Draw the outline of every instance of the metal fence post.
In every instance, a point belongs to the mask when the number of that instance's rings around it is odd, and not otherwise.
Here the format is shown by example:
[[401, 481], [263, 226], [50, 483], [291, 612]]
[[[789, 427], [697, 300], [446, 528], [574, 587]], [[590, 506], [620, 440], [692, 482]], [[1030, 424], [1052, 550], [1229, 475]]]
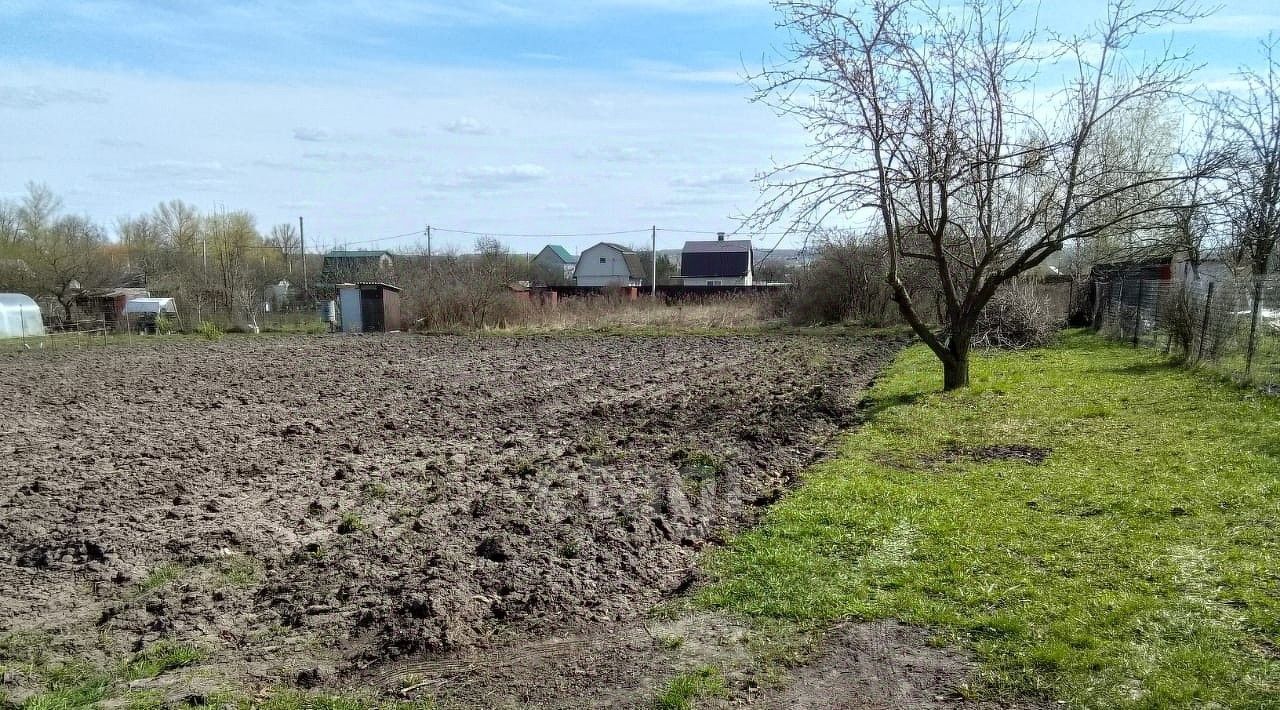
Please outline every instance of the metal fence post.
[[1200, 340], [1196, 359], [1197, 363], [1203, 356], [1205, 340], [1207, 336], [1207, 327], [1215, 285], [1212, 281], [1208, 287], [1205, 305], [1200, 332]]
[[1115, 301], [1116, 305], [1113, 314], [1117, 321], [1116, 323], [1118, 332], [1118, 337], [1124, 337], [1123, 327], [1124, 329], [1123, 314], [1125, 283], [1123, 277], [1119, 282], [1119, 293], [1118, 297]]
[[1134, 322], [1134, 330], [1132, 338], [1132, 346], [1137, 348], [1141, 329], [1141, 320], [1146, 284], [1146, 280], [1139, 280], [1139, 285], [1138, 296], [1136, 304]]
[[1250, 329], [1248, 339], [1245, 372], [1246, 379], [1251, 375], [1252, 363], [1255, 355], [1257, 343], [1257, 331], [1259, 322], [1263, 289], [1263, 279], [1255, 276], [1254, 282]]

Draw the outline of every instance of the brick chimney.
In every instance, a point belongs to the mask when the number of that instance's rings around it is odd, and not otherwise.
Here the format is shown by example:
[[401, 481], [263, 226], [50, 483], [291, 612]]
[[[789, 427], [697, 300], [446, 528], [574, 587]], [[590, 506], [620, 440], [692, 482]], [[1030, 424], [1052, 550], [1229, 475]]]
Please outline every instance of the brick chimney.
[[721, 241], [721, 242], [725, 241], [725, 236], [727, 235], [723, 232], [718, 232], [717, 235], [717, 241]]

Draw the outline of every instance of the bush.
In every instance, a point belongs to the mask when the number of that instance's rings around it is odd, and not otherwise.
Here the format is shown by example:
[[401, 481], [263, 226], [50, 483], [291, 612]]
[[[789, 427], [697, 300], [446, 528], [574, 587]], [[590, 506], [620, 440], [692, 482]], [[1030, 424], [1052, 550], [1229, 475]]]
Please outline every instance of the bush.
[[1160, 326], [1168, 336], [1171, 351], [1175, 346], [1184, 359], [1190, 354], [1194, 342], [1197, 322], [1190, 292], [1181, 283], [1161, 295], [1159, 304]]
[[195, 333], [206, 340], [215, 341], [220, 340], [224, 334], [222, 330], [215, 322], [202, 320], [195, 330]]
[[509, 324], [520, 312], [520, 304], [507, 285], [528, 277], [528, 266], [521, 257], [513, 257], [496, 241], [482, 239], [477, 242], [475, 255], [443, 254], [429, 262], [408, 263], [397, 271], [404, 289], [402, 299], [407, 319], [420, 329], [427, 330], [460, 328], [475, 329]]
[[1020, 349], [1044, 345], [1051, 341], [1062, 327], [1064, 319], [1053, 314], [1058, 310], [1050, 308], [1048, 298], [1038, 291], [1036, 284], [1029, 280], [1015, 280], [1005, 285], [990, 301], [979, 316], [973, 340], [974, 346], [1013, 349]]
[[[817, 247], [815, 259], [806, 267], [794, 273], [791, 288], [780, 293], [773, 301], [773, 313], [794, 325], [825, 325], [850, 321], [872, 326], [883, 326], [901, 323], [900, 314], [893, 300], [892, 290], [885, 279], [887, 246], [880, 236], [857, 236], [842, 232], [828, 238]], [[903, 265], [901, 277], [918, 304], [930, 304], [933, 291], [927, 287], [928, 277], [921, 263], [909, 262]]]

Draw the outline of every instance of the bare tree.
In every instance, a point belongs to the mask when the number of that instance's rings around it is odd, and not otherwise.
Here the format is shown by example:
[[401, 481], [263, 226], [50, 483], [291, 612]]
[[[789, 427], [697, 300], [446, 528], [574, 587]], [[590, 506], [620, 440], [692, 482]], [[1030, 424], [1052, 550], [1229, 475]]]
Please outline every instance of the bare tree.
[[62, 208], [63, 202], [48, 185], [42, 183], [28, 182], [26, 185], [27, 193], [21, 200], [18, 210], [19, 227], [27, 240], [35, 240], [46, 230], [52, 227], [55, 218]]
[[201, 252], [203, 248], [199, 212], [193, 207], [177, 199], [159, 204], [152, 212], [151, 219], [159, 239], [166, 244], [193, 257], [204, 256]]
[[[1188, 179], [1184, 171], [1136, 172], [1105, 129], [1125, 115], [1176, 93], [1189, 71], [1182, 56], [1168, 52], [1138, 66], [1131, 50], [1137, 37], [1167, 24], [1196, 18], [1199, 11], [1182, 0], [1164, 0], [1142, 11], [1129, 0], [1111, 0], [1106, 17], [1083, 35], [1046, 37], [1034, 27], [1020, 32], [1014, 28], [1025, 21], [1014, 2], [971, 0], [958, 8], [941, 0], [882, 0], [857, 4], [834, 0], [777, 0], [783, 27], [791, 33], [790, 60], [755, 77], [758, 99], [801, 121], [812, 135], [812, 151], [802, 160], [776, 168], [762, 178], [766, 198], [754, 216], [757, 223], [789, 222], [792, 229], [807, 229], [829, 218], [872, 219], [887, 237], [887, 279], [901, 314], [942, 363], [946, 390], [967, 386], [972, 337], [983, 309], [1002, 286], [1042, 264], [1066, 245], [1119, 230], [1147, 229], [1177, 206], [1165, 197]], [[903, 278], [904, 264], [914, 261], [928, 264], [941, 297], [942, 325], [935, 331], [927, 320], [932, 303], [919, 303]], [[1044, 91], [1046, 81], [1063, 84], [1061, 91]]]
[[[1178, 187], [1173, 200], [1178, 203], [1168, 236], [1169, 247], [1176, 254], [1182, 255], [1190, 266], [1193, 280], [1200, 280], [1200, 267], [1208, 253], [1222, 241], [1225, 221], [1225, 210], [1229, 202], [1228, 182], [1224, 180], [1226, 165], [1221, 164], [1225, 156], [1235, 158], [1222, 144], [1222, 110], [1217, 104], [1212, 104], [1199, 113], [1185, 140], [1184, 147], [1178, 158], [1184, 171], [1191, 173], [1195, 176]], [[1220, 167], [1217, 175], [1209, 169], [1214, 166]]]
[[67, 321], [72, 320], [72, 307], [76, 298], [83, 290], [109, 285], [115, 271], [104, 253], [106, 237], [101, 228], [83, 217], [69, 216], [58, 219], [43, 231], [29, 252], [28, 264], [33, 273], [33, 278], [39, 289], [55, 298], [62, 308]]
[[1238, 73], [1245, 89], [1221, 95], [1222, 119], [1226, 138], [1237, 151], [1238, 167], [1231, 177], [1238, 189], [1231, 207], [1233, 245], [1238, 260], [1248, 265], [1252, 274], [1259, 276], [1268, 272], [1275, 257], [1280, 228], [1280, 55], [1280, 39], [1273, 36], [1261, 43], [1261, 69], [1243, 69]]
[[18, 205], [7, 200], [0, 200], [0, 258], [7, 257], [13, 257], [20, 246], [22, 234], [20, 227], [20, 213]]
[[253, 216], [245, 211], [236, 211], [211, 215], [205, 219], [204, 229], [212, 263], [215, 267], [228, 313], [236, 318], [252, 305], [243, 301], [249, 292], [249, 253], [251, 248], [260, 245], [261, 238], [256, 229]]
[[292, 276], [292, 257], [300, 251], [300, 239], [298, 231], [292, 223], [282, 223], [273, 226], [266, 242], [280, 249], [281, 253], [284, 258], [288, 275]]
[[128, 256], [130, 268], [141, 273], [144, 283], [151, 285], [170, 267], [169, 251], [154, 221], [146, 215], [131, 218], [122, 217], [117, 220], [117, 235]]

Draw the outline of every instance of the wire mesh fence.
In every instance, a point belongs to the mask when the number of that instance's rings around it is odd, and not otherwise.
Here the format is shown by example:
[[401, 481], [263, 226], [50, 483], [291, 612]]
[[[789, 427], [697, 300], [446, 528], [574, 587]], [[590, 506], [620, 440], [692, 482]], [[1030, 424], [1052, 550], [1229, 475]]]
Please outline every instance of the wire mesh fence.
[[1172, 281], [1120, 278], [1095, 282], [1093, 326], [1107, 337], [1137, 346], [1157, 348], [1194, 366], [1212, 370], [1243, 383], [1253, 384], [1273, 394], [1280, 394], [1280, 276], [1225, 280]]

